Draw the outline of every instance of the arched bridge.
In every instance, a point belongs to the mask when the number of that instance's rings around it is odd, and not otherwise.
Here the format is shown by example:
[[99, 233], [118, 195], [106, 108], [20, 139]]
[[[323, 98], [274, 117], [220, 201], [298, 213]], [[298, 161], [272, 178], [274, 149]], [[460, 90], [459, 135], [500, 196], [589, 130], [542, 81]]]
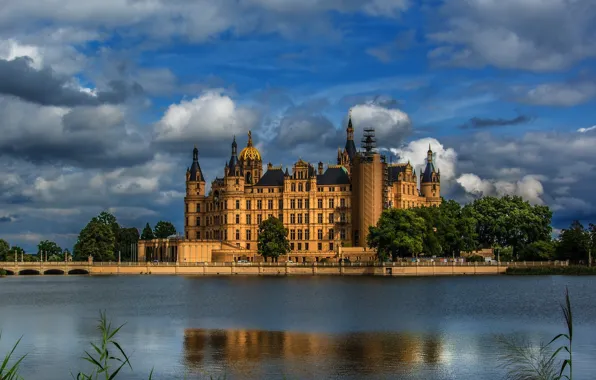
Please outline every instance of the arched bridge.
[[94, 264], [87, 262], [0, 262], [0, 268], [5, 270], [8, 275], [44, 275], [89, 274], [92, 272], [91, 268]]

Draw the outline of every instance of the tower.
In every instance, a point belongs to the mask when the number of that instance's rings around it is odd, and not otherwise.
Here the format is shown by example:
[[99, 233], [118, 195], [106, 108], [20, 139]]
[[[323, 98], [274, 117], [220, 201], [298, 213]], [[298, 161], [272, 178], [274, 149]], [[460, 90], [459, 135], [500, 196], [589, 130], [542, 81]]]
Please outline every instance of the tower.
[[200, 230], [200, 215], [205, 212], [204, 205], [203, 203], [205, 198], [205, 180], [198, 161], [198, 150], [196, 145], [193, 150], [193, 161], [191, 166], [187, 168], [186, 177], [185, 213], [185, 235], [187, 239], [201, 239]]
[[362, 147], [364, 151], [354, 155], [354, 160], [352, 166], [352, 231], [353, 245], [361, 247], [366, 247], [366, 238], [368, 234], [368, 227], [376, 225], [380, 217], [384, 207], [384, 200], [386, 165], [380, 154], [376, 150], [376, 142], [374, 129], [370, 128], [364, 130], [364, 136], [362, 140]]
[[421, 180], [421, 191], [422, 195], [426, 198], [427, 203], [430, 205], [440, 204], [440, 171], [436, 170], [433, 160], [433, 153], [429, 143], [429, 149], [427, 152], [426, 166], [422, 175]]
[[338, 164], [342, 165], [350, 171], [354, 158], [357, 153], [356, 147], [354, 141], [354, 130], [352, 122], [352, 109], [349, 113], [348, 125], [346, 129], [346, 143], [343, 152], [338, 148]]
[[250, 130], [248, 136], [247, 146], [240, 152], [239, 157], [240, 164], [241, 164], [245, 179], [245, 185], [252, 185], [257, 183], [261, 177], [263, 169], [262, 166], [262, 160], [261, 155], [257, 148], [253, 147], [252, 135]]

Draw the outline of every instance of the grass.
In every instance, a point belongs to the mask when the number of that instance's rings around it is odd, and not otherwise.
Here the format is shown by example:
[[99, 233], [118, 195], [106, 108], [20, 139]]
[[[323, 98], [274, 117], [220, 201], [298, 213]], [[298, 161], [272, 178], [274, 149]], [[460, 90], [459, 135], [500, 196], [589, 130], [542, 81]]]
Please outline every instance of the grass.
[[[519, 342], [514, 339], [509, 339], [501, 337], [498, 340], [504, 352], [500, 358], [501, 362], [501, 366], [507, 370], [506, 377], [507, 380], [559, 380], [563, 379], [572, 380], [572, 366], [573, 316], [569, 294], [566, 288], [565, 299], [565, 303], [560, 306], [566, 323], [567, 332], [557, 335], [546, 345], [541, 343], [539, 346], [532, 345], [527, 342]], [[567, 340], [564, 344], [555, 349], [551, 346], [556, 342], [561, 340]], [[565, 358], [561, 360], [560, 356], [561, 352], [565, 354]]]
[[[14, 355], [14, 353], [21, 340], [20, 338], [14, 345], [11, 350], [5, 355], [4, 359], [0, 365], [0, 380], [13, 380], [22, 379], [18, 373], [21, 362], [25, 359], [26, 355], [24, 355], [18, 359], [10, 365], [11, 360]], [[2, 335], [0, 332], [0, 341]]]
[[576, 265], [572, 266], [567, 266], [545, 267], [510, 267], [506, 269], [506, 274], [511, 275], [596, 275], [596, 267], [579, 266]]

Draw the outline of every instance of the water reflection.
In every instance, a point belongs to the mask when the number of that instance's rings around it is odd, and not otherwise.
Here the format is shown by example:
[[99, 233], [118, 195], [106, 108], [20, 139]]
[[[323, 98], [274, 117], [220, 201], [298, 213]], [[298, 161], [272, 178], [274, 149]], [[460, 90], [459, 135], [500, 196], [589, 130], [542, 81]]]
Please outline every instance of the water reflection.
[[244, 378], [257, 378], [261, 370], [260, 366], [264, 363], [279, 363], [278, 374], [291, 373], [299, 377], [308, 375], [309, 368], [302, 368], [301, 363], [307, 363], [311, 367], [316, 367], [316, 373], [339, 376], [386, 375], [423, 366], [434, 366], [447, 363], [448, 357], [445, 353], [445, 344], [440, 335], [421, 335], [402, 333], [354, 333], [337, 335], [291, 332], [251, 330], [222, 330], [186, 329], [184, 335], [184, 355], [185, 365], [191, 372], [196, 373], [215, 366], [225, 368], [228, 374], [240, 376]]

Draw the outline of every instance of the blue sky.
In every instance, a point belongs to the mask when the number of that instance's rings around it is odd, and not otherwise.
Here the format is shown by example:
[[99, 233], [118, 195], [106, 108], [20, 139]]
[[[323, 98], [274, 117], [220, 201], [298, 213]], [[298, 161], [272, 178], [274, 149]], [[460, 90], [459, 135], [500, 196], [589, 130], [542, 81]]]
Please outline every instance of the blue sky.
[[399, 160], [408, 160], [421, 167], [429, 142], [435, 150], [443, 181], [443, 195], [464, 203], [483, 195], [519, 194], [534, 204], [547, 204], [555, 210], [554, 227], [563, 229], [573, 218], [596, 222], [593, 191], [596, 132], [595, 98], [596, 4], [589, 0], [266, 0], [178, 1], [148, 0], [72, 0], [29, 2], [7, 0], [0, 18], [0, 75], [0, 177], [0, 237], [33, 252], [38, 241], [48, 238], [70, 248], [88, 219], [107, 208], [125, 225], [139, 227], [163, 219], [172, 221], [182, 230], [184, 177], [194, 143], [199, 147], [201, 165], [209, 181], [222, 174], [234, 134], [242, 147], [251, 129], [265, 162], [289, 166], [300, 157], [315, 162], [334, 163], [337, 147], [344, 144], [348, 110], [352, 108], [357, 137], [364, 127], [375, 127], [381, 147]]

